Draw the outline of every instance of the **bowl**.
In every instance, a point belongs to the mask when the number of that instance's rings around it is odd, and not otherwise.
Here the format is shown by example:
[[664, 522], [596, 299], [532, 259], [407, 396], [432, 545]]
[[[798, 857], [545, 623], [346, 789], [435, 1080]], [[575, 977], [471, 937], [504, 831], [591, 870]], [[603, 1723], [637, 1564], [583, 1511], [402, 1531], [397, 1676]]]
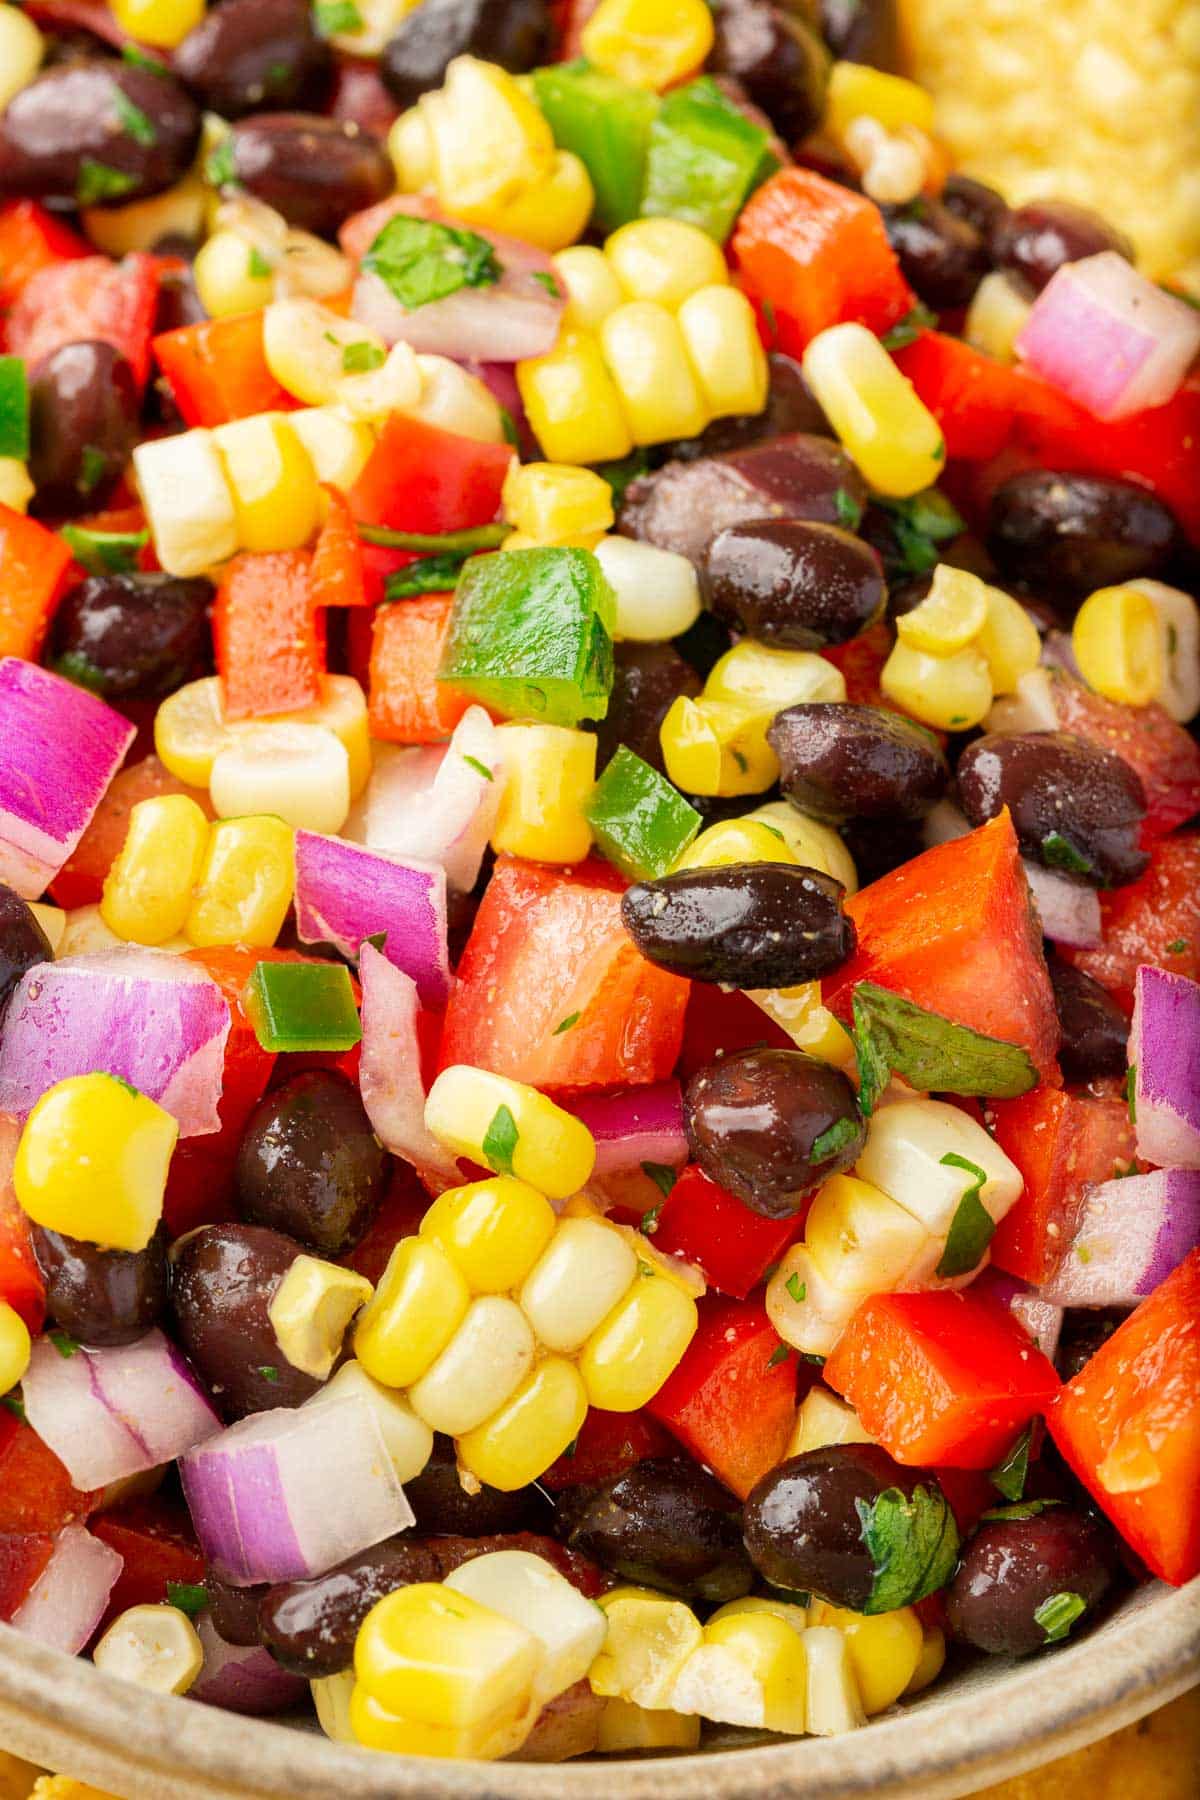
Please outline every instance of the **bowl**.
[[72, 1774], [131, 1800], [614, 1800], [745, 1800], [847, 1800], [861, 1796], [948, 1800], [1074, 1751], [1161, 1706], [1200, 1680], [1200, 1579], [1177, 1591], [1154, 1583], [1134, 1593], [1100, 1628], [1033, 1662], [978, 1662], [857, 1732], [836, 1738], [738, 1743], [736, 1732], [703, 1753], [543, 1764], [469, 1764], [384, 1756], [333, 1744], [309, 1728], [242, 1718], [178, 1698], [152, 1695], [0, 1627], [0, 1742], [17, 1754]]

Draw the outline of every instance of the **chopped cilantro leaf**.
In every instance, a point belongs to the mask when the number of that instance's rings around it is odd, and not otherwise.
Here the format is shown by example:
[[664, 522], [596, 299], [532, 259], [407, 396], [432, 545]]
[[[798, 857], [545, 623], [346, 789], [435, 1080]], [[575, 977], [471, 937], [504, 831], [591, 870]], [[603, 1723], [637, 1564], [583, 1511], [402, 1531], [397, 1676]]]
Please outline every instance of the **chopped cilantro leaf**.
[[796, 1273], [792, 1273], [788, 1278], [785, 1284], [786, 1290], [795, 1304], [802, 1304], [806, 1298], [807, 1289], [805, 1284]]
[[50, 1341], [59, 1355], [65, 1359], [73, 1358], [79, 1351], [81, 1347], [78, 1341], [62, 1330], [52, 1330], [47, 1334]]
[[81, 162], [77, 177], [75, 199], [80, 206], [85, 207], [123, 198], [137, 186], [137, 179], [134, 175], [85, 156]]
[[357, 373], [370, 372], [382, 366], [386, 359], [386, 353], [378, 346], [364, 340], [345, 345], [342, 356], [343, 370], [347, 373]]
[[641, 1167], [643, 1172], [659, 1189], [665, 1198], [670, 1194], [678, 1178], [678, 1173], [672, 1166], [649, 1162], [642, 1162]]
[[983, 1035], [923, 1008], [873, 983], [859, 982], [853, 994], [853, 1038], [860, 1078], [860, 1108], [868, 1116], [894, 1070], [922, 1093], [943, 1092], [999, 1098], [1017, 1097], [1037, 1085], [1038, 1074], [1026, 1051], [1019, 1046]]
[[1043, 837], [1041, 844], [1042, 859], [1046, 865], [1073, 873], [1086, 874], [1092, 871], [1093, 865], [1062, 832], [1054, 831]]
[[481, 1148], [484, 1161], [498, 1172], [509, 1175], [513, 1174], [513, 1158], [519, 1139], [519, 1133], [514, 1116], [509, 1108], [502, 1104], [497, 1109], [482, 1140]]
[[251, 278], [258, 280], [265, 280], [271, 277], [273, 270], [272, 264], [267, 260], [255, 246], [251, 246], [248, 255], [248, 271]]
[[918, 1485], [909, 1499], [899, 1488], [884, 1489], [873, 1502], [855, 1501], [863, 1532], [862, 1537], [873, 1562], [871, 1590], [861, 1610], [865, 1615], [875, 1615], [913, 1604], [944, 1586], [954, 1569], [960, 1544], [952, 1512], [939, 1487]]
[[988, 1478], [994, 1487], [1010, 1502], [1021, 1501], [1027, 1475], [1033, 1425], [1025, 1429], [1001, 1462], [988, 1472]]
[[791, 1347], [781, 1341], [768, 1360], [766, 1367], [771, 1369], [786, 1361], [791, 1353]]
[[350, 0], [316, 0], [313, 10], [313, 17], [318, 33], [327, 38], [337, 35], [360, 33], [364, 28], [364, 22], [358, 7]]
[[158, 138], [157, 130], [149, 116], [139, 107], [118, 87], [113, 88], [113, 105], [122, 131], [140, 145], [147, 147], [155, 145]]
[[210, 1603], [208, 1592], [204, 1584], [194, 1584], [169, 1581], [166, 1586], [166, 1598], [168, 1604], [183, 1612], [190, 1618], [194, 1618], [207, 1609]]
[[838, 1120], [817, 1136], [812, 1145], [810, 1155], [813, 1163], [817, 1163], [835, 1155], [859, 1137], [861, 1127], [858, 1119], [846, 1117]]
[[473, 232], [398, 213], [380, 231], [363, 258], [362, 269], [376, 275], [405, 309], [412, 310], [449, 296], [466, 287], [483, 287], [495, 284], [503, 273], [492, 244]]
[[493, 772], [479, 759], [469, 754], [463, 753], [463, 761], [488, 782], [494, 782]]
[[949, 1152], [940, 1158], [940, 1164], [962, 1169], [972, 1177], [958, 1204], [948, 1232], [943, 1253], [936, 1270], [938, 1277], [951, 1279], [975, 1269], [991, 1241], [997, 1225], [981, 1201], [981, 1191], [988, 1178], [986, 1171], [957, 1153]]
[[1034, 1620], [1042, 1628], [1047, 1643], [1059, 1642], [1067, 1637], [1073, 1625], [1086, 1611], [1086, 1602], [1079, 1594], [1069, 1591], [1063, 1591], [1050, 1596], [1034, 1612]]
[[579, 1020], [581, 1014], [577, 1011], [565, 1016], [555, 1027], [552, 1035], [560, 1035], [570, 1030]]

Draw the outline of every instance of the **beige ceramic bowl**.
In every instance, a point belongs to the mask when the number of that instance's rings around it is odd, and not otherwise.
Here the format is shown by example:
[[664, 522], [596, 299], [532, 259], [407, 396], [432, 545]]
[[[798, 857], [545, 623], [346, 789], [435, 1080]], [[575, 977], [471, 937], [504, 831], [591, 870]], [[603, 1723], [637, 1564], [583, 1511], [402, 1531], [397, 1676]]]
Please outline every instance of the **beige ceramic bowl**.
[[863, 1796], [947, 1800], [1073, 1751], [1161, 1706], [1200, 1679], [1200, 1579], [1179, 1592], [1156, 1585], [1139, 1591], [1099, 1630], [1050, 1656], [1020, 1665], [983, 1664], [936, 1686], [920, 1699], [849, 1736], [717, 1749], [697, 1755], [545, 1765], [448, 1763], [380, 1756], [335, 1745], [309, 1732], [232, 1716], [181, 1699], [148, 1695], [0, 1627], [0, 1742], [14, 1752], [137, 1800], [615, 1800], [846, 1800]]

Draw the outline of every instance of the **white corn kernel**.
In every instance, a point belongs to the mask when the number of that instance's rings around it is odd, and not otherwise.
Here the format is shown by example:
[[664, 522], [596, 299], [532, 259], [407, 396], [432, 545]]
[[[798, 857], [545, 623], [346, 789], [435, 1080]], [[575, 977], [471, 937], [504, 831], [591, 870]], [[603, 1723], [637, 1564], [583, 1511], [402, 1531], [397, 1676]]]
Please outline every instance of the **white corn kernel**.
[[805, 1227], [805, 1243], [821, 1272], [837, 1289], [857, 1296], [896, 1290], [932, 1248], [924, 1226], [885, 1192], [864, 1179], [848, 1175], [835, 1175], [824, 1183], [814, 1199]]
[[418, 407], [422, 393], [422, 378], [415, 354], [408, 343], [399, 343], [393, 346], [380, 366], [361, 373], [345, 373], [337, 384], [336, 401], [351, 416], [379, 426], [393, 412], [410, 414]]
[[197, 295], [207, 314], [214, 318], [234, 315], [266, 306], [272, 299], [275, 291], [273, 270], [255, 246], [234, 230], [222, 228], [213, 232], [197, 251], [193, 265], [193, 278]]
[[304, 1404], [310, 1407], [325, 1403], [343, 1404], [356, 1397], [366, 1401], [374, 1414], [398, 1480], [403, 1484], [415, 1479], [425, 1467], [432, 1451], [433, 1435], [430, 1427], [416, 1415], [403, 1394], [374, 1380], [356, 1359], [344, 1364], [322, 1388]]
[[373, 1296], [372, 1284], [358, 1273], [305, 1253], [296, 1257], [274, 1293], [268, 1308], [268, 1317], [283, 1356], [294, 1367], [322, 1382], [327, 1379], [341, 1351], [344, 1336], [351, 1319]]
[[310, 406], [324, 406], [338, 399], [345, 376], [354, 369], [358, 346], [382, 363], [387, 355], [382, 340], [367, 327], [307, 298], [278, 299], [265, 307], [263, 314], [263, 353], [270, 372], [285, 390]]
[[602, 537], [593, 552], [616, 595], [615, 639], [642, 642], [662, 642], [684, 633], [695, 623], [702, 609], [695, 566], [682, 555], [619, 535]]
[[309, 724], [264, 723], [238, 733], [213, 761], [210, 782], [211, 801], [220, 818], [273, 813], [290, 825], [324, 834], [336, 834], [344, 824], [351, 805], [349, 759], [344, 743], [327, 727]]
[[357, 1739], [351, 1724], [350, 1713], [350, 1702], [356, 1683], [355, 1671], [351, 1668], [339, 1674], [310, 1681], [310, 1691], [318, 1722], [324, 1734], [334, 1742], [357, 1745]]
[[637, 1274], [637, 1255], [620, 1233], [604, 1222], [582, 1219], [563, 1219], [552, 1240], [522, 1286], [518, 1299], [540, 1342], [550, 1349], [568, 1354], [579, 1349], [627, 1290]]
[[300, 409], [288, 415], [289, 424], [312, 462], [318, 482], [331, 485], [346, 493], [354, 484], [369, 458], [375, 444], [375, 436], [367, 422], [352, 417], [335, 406]]
[[118, 1617], [95, 1646], [92, 1660], [98, 1669], [158, 1694], [183, 1694], [191, 1687], [202, 1669], [204, 1655], [198, 1633], [187, 1615], [174, 1606], [146, 1604], [131, 1608]]
[[502, 1406], [531, 1368], [535, 1351], [533, 1335], [521, 1310], [511, 1299], [490, 1295], [475, 1298], [446, 1348], [408, 1392], [413, 1409], [434, 1429], [456, 1437], [472, 1430]]
[[1200, 711], [1200, 609], [1191, 594], [1154, 580], [1138, 579], [1127, 584], [1149, 599], [1156, 615], [1164, 670], [1163, 682], [1155, 698], [1171, 717], [1185, 724]]
[[182, 577], [202, 574], [231, 557], [239, 547], [236, 510], [221, 458], [208, 430], [195, 429], [182, 434], [143, 442], [133, 452], [134, 472], [160, 564], [167, 573]]
[[810, 1734], [829, 1736], [847, 1732], [865, 1724], [866, 1718], [857, 1683], [852, 1668], [844, 1635], [833, 1626], [813, 1626], [803, 1633], [807, 1662], [807, 1729]]
[[788, 801], [774, 801], [758, 807], [743, 817], [767, 826], [780, 836], [799, 864], [826, 873], [841, 883], [849, 895], [857, 892], [859, 884], [856, 867], [849, 851], [835, 829], [809, 817]]
[[410, 416], [460, 436], [486, 443], [505, 442], [505, 424], [499, 403], [483, 381], [445, 356], [422, 354], [415, 357], [422, 384], [417, 399], [403, 409]]
[[445, 1580], [445, 1586], [463, 1593], [530, 1632], [542, 1644], [543, 1658], [535, 1684], [535, 1693], [544, 1704], [584, 1678], [606, 1637], [607, 1623], [601, 1610], [540, 1556], [517, 1550], [489, 1552], [457, 1567]]
[[828, 1281], [804, 1243], [798, 1243], [788, 1250], [767, 1285], [765, 1296], [767, 1314], [782, 1340], [806, 1355], [827, 1356], [836, 1345], [861, 1298], [858, 1294], [841, 1290]]

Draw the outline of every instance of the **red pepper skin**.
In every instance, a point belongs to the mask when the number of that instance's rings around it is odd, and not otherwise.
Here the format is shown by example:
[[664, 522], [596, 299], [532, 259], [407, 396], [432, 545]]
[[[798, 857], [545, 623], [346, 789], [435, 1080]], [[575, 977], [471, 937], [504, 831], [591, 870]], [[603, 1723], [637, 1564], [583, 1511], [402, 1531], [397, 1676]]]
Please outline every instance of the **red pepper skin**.
[[1107, 1516], [1156, 1576], [1178, 1586], [1200, 1573], [1200, 1250], [1196, 1250], [1130, 1315], [1061, 1392], [1047, 1419], [1056, 1447]]
[[1054, 697], [1060, 728], [1121, 756], [1142, 779], [1148, 808], [1142, 829], [1142, 842], [1148, 847], [1200, 812], [1200, 744], [1157, 703], [1134, 708], [1109, 700], [1064, 675], [1055, 682]]
[[758, 1005], [739, 990], [724, 991], [714, 983], [694, 982], [688, 1000], [678, 1070], [683, 1081], [722, 1054], [742, 1049], [760, 1047], [793, 1049], [794, 1042]]
[[852, 703], [888, 707], [892, 704], [883, 696], [880, 677], [894, 643], [894, 633], [886, 621], [879, 620], [857, 636], [840, 645], [828, 646], [821, 651], [823, 657], [841, 671], [846, 684], [847, 700]]
[[328, 513], [314, 545], [311, 573], [313, 600], [316, 607], [362, 607], [368, 604], [362, 542], [359, 538], [353, 516], [343, 495], [335, 487], [324, 486]]
[[700, 1302], [700, 1326], [681, 1361], [649, 1404], [650, 1414], [663, 1423], [696, 1459], [705, 1464], [740, 1498], [745, 1499], [760, 1477], [782, 1460], [796, 1419], [797, 1362], [795, 1354], [782, 1345], [760, 1299], [740, 1300], [708, 1297]]
[[26, 660], [37, 660], [52, 614], [66, 584], [66, 577], [72, 561], [68, 547], [54, 532], [6, 506], [0, 504], [0, 656], [16, 656]]
[[[404, 602], [381, 606], [375, 613], [368, 682], [371, 736], [405, 744], [430, 744], [445, 741], [471, 704], [471, 698], [436, 679], [449, 629], [454, 595], [449, 593], [418, 596]], [[350, 623], [357, 626], [359, 614]]]
[[17, 1312], [32, 1335], [40, 1331], [45, 1319], [45, 1284], [32, 1250], [29, 1220], [17, 1201], [12, 1183], [12, 1170], [21, 1133], [18, 1121], [9, 1115], [0, 1115], [0, 1298]]
[[299, 403], [276, 381], [267, 364], [263, 344], [263, 314], [261, 310], [203, 321], [156, 335], [152, 349], [184, 422], [191, 427], [212, 427], [265, 411], [294, 410]]
[[93, 1535], [123, 1556], [125, 1562], [110, 1596], [102, 1628], [132, 1606], [166, 1603], [168, 1584], [195, 1585], [203, 1582], [206, 1566], [185, 1509], [155, 1494], [147, 1498], [129, 1501], [94, 1517], [89, 1527]]
[[539, 1484], [553, 1492], [579, 1485], [596, 1485], [616, 1477], [648, 1458], [677, 1455], [677, 1445], [669, 1433], [646, 1410], [619, 1414], [591, 1408], [572, 1449], [557, 1460], [539, 1479]]
[[933, 1471], [954, 1515], [956, 1525], [961, 1536], [965, 1537], [975, 1529], [985, 1512], [1003, 1503], [1003, 1498], [983, 1471], [942, 1466]]
[[442, 534], [492, 522], [498, 515], [503, 485], [514, 451], [506, 444], [487, 444], [393, 413], [379, 434], [377, 444], [348, 496], [351, 511], [358, 522], [425, 534]]
[[389, 1184], [378, 1211], [364, 1236], [354, 1248], [339, 1259], [342, 1265], [363, 1275], [374, 1285], [378, 1285], [393, 1249], [404, 1238], [417, 1235], [422, 1218], [432, 1203], [431, 1197], [413, 1167], [397, 1158], [393, 1162]]
[[697, 1264], [712, 1287], [725, 1294], [742, 1300], [763, 1280], [768, 1269], [777, 1262], [804, 1225], [802, 1215], [774, 1221], [756, 1213], [713, 1180], [696, 1164], [684, 1168], [651, 1224], [654, 1247]]
[[[594, 858], [566, 870], [501, 856], [481, 902], [446, 1011], [439, 1067], [466, 1062], [543, 1088], [563, 1092], [636, 1086], [668, 1078], [680, 1049], [689, 982], [651, 965], [640, 955], [621, 923], [620, 901], [626, 882], [608, 865]], [[556, 1030], [570, 1015], [577, 1015], [569, 1030]]]
[[92, 256], [91, 246], [37, 202], [25, 199], [0, 203], [0, 313], [6, 313], [12, 308], [31, 279], [43, 269], [66, 261]]
[[902, 1465], [984, 1470], [996, 1465], [1028, 1422], [1051, 1405], [1061, 1385], [1052, 1365], [1032, 1343], [1026, 1331], [1006, 1312], [969, 1292], [938, 1291], [872, 1296], [856, 1310], [824, 1368], [824, 1380], [855, 1408], [866, 1430]]
[[1023, 1046], [1046, 1082], [1059, 1084], [1056, 1056], [1059, 1030], [1050, 983], [1011, 820], [1006, 812], [968, 835], [926, 851], [847, 899], [845, 909], [858, 930], [858, 950], [824, 985], [825, 1002], [842, 1020], [850, 1020], [854, 985], [871, 981], [977, 1032]]
[[107, 341], [129, 360], [139, 386], [144, 386], [149, 374], [151, 338], [160, 282], [159, 260], [148, 254], [136, 251], [117, 264], [102, 255], [50, 264], [28, 279], [8, 319], [7, 335], [10, 351], [25, 358], [30, 369], [62, 345], [85, 340]]
[[86, 1518], [101, 1495], [76, 1489], [63, 1464], [29, 1425], [6, 1410], [0, 1410], [0, 1533], [43, 1533], [54, 1536], [68, 1523]]
[[996, 456], [1011, 438], [1020, 391], [1020, 378], [1013, 369], [979, 352], [961, 340], [937, 331], [923, 331], [915, 341], [895, 353], [895, 361], [942, 428], [948, 457], [980, 462]]
[[1040, 1086], [1024, 1096], [988, 1103], [988, 1120], [998, 1146], [1013, 1160], [1023, 1177], [1024, 1190], [1000, 1224], [991, 1243], [992, 1262], [999, 1268], [1038, 1285], [1057, 1271], [1073, 1240], [1088, 1185], [1108, 1181], [1130, 1165], [1135, 1153], [1134, 1134], [1125, 1099], [1071, 1093]]
[[290, 712], [320, 703], [323, 696], [326, 661], [324, 614], [315, 606], [311, 574], [313, 553], [303, 550], [250, 554], [235, 556], [222, 574], [213, 611], [213, 635], [225, 717], [233, 719]]
[[53, 1552], [54, 1537], [46, 1533], [16, 1533], [0, 1532], [0, 1622], [6, 1622], [12, 1619], [45, 1569]]
[[1101, 945], [1088, 949], [1060, 948], [1064, 958], [1102, 983], [1127, 1012], [1131, 1013], [1137, 965], [1147, 962], [1195, 980], [1200, 979], [1200, 834], [1169, 836], [1152, 847], [1150, 866], [1137, 882], [1101, 894]]

